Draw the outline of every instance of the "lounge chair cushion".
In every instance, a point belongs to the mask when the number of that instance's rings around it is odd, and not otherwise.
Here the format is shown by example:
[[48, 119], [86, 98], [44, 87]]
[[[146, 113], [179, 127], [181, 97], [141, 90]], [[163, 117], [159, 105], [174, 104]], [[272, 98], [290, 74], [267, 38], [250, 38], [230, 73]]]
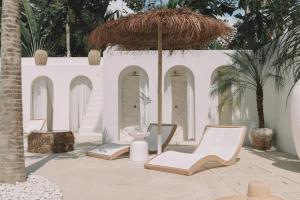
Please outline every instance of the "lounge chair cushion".
[[[129, 152], [129, 144], [123, 144], [124, 141], [116, 143], [108, 143], [99, 145], [96, 147], [87, 152], [86, 155], [93, 157], [111, 160], [115, 159], [124, 154]], [[157, 124], [151, 124], [149, 127], [150, 136], [149, 136], [144, 139], [148, 142], [149, 146], [149, 151], [151, 152], [155, 152], [157, 148], [157, 131], [158, 127]], [[162, 134], [163, 148], [167, 146], [176, 129], [177, 126], [173, 124], [163, 124], [162, 127]]]
[[223, 127], [225, 128], [219, 127], [207, 127], [204, 135], [199, 146], [198, 147], [195, 151], [194, 154], [210, 155], [216, 155], [225, 161], [229, 161], [234, 155], [237, 150], [242, 144], [244, 135], [243, 133], [244, 127], [229, 127], [231, 128]]
[[106, 143], [108, 144], [103, 144], [99, 145], [88, 152], [88, 153], [95, 154], [103, 155], [107, 156], [111, 156], [127, 148], [129, 148], [129, 145], [113, 143]]
[[239, 152], [243, 142], [245, 135], [246, 127], [221, 127], [207, 126], [203, 137], [199, 145], [196, 149], [193, 154], [172, 151], [168, 151], [161, 154], [155, 157], [146, 163], [145, 166], [147, 169], [151, 169], [168, 172], [181, 174], [186, 175], [190, 175], [194, 173], [202, 167], [203, 167], [203, 164], [210, 162], [217, 162], [223, 165], [229, 165], [233, 163], [236, 157]]
[[29, 120], [26, 126], [25, 126], [23, 131], [25, 132], [23, 133], [28, 133], [28, 134], [32, 132], [33, 131], [39, 131], [43, 129], [45, 125], [46, 120], [42, 119], [37, 119], [39, 120]]
[[[150, 124], [148, 130], [150, 133], [150, 135], [144, 139], [146, 140], [148, 144], [148, 148], [150, 152], [156, 152], [157, 150], [157, 143], [158, 125], [156, 124]], [[177, 126], [174, 124], [163, 124], [162, 127], [161, 132], [163, 148], [164, 148], [168, 145], [176, 130]]]
[[152, 165], [175, 168], [184, 169], [188, 170], [194, 164], [200, 159], [198, 155], [186, 153], [177, 152], [173, 151], [167, 151], [157, 156], [148, 162], [147, 164]]

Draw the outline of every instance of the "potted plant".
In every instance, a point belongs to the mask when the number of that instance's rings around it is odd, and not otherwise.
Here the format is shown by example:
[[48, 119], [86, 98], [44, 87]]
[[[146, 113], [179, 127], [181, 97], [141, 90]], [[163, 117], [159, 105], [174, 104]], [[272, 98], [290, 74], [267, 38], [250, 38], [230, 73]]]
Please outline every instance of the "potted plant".
[[[274, 79], [278, 90], [283, 85], [284, 77], [274, 72], [273, 67], [277, 61], [273, 56], [277, 52], [278, 42], [273, 42], [260, 49], [254, 51], [250, 50], [239, 50], [232, 54], [228, 54], [231, 58], [233, 64], [222, 66], [215, 77], [214, 77], [211, 91], [211, 95], [220, 95], [224, 94], [234, 85], [231, 95], [227, 95], [227, 97], [222, 100], [226, 101], [232, 98], [237, 101], [242, 94], [247, 90], [251, 90], [255, 92], [258, 118], [258, 127], [252, 131], [250, 136], [254, 147], [261, 150], [267, 150], [271, 148], [273, 135], [273, 131], [270, 129], [265, 127], [264, 108], [264, 87], [266, 82], [270, 79]], [[224, 101], [220, 103], [224, 106]]]

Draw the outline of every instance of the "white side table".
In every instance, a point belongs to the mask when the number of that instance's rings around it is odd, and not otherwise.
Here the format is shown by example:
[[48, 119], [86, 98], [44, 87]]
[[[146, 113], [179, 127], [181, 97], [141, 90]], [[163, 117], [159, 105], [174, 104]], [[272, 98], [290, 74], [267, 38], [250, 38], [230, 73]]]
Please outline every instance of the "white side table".
[[148, 150], [148, 143], [143, 139], [149, 135], [149, 133], [147, 132], [133, 132], [128, 134], [133, 137], [134, 137], [134, 140], [131, 142], [130, 147], [130, 154], [129, 156], [130, 160], [135, 161], [147, 161], [149, 157]]

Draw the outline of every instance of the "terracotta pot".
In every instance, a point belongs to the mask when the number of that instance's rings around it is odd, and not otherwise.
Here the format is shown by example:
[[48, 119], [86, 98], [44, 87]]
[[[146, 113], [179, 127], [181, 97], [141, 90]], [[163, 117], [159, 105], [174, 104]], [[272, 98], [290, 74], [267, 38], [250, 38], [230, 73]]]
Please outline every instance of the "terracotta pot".
[[88, 55], [88, 60], [90, 65], [99, 65], [101, 60], [101, 56], [100, 51], [96, 50], [90, 50], [89, 54]]
[[253, 145], [252, 136], [251, 136], [253, 131], [258, 128], [258, 123], [256, 122], [252, 122], [249, 128], [248, 137], [249, 141], [251, 145], [252, 147]]
[[38, 65], [45, 65], [47, 64], [48, 56], [47, 52], [44, 50], [37, 50], [34, 55], [35, 60], [35, 64]]
[[252, 144], [254, 148], [261, 150], [267, 150], [271, 149], [272, 145], [273, 136], [274, 134], [272, 129], [264, 128], [260, 128], [262, 129], [256, 128], [258, 129], [254, 129], [251, 133]]

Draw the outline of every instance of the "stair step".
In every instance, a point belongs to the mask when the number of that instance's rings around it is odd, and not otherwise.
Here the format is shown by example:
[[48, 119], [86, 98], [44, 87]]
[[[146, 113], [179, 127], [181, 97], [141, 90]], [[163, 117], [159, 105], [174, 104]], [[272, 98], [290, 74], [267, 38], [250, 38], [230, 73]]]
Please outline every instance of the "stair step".
[[97, 122], [97, 120], [90, 119], [90, 121], [88, 118], [87, 121], [86, 119], [82, 125], [82, 127], [85, 127], [90, 125], [91, 126], [95, 126], [95, 122]]
[[91, 109], [87, 110], [86, 111], [85, 117], [89, 117], [90, 116], [94, 117], [98, 117], [100, 112], [101, 112], [101, 109], [93, 108], [95, 109]]
[[81, 125], [80, 132], [88, 132], [86, 133], [94, 132], [95, 127], [97, 127], [97, 123], [99, 119], [99, 117], [101, 117], [102, 106], [103, 94], [103, 79], [102, 81], [103, 73], [103, 68], [99, 67], [95, 74], [98, 77], [94, 83], [93, 87], [93, 91], [83, 120]]

